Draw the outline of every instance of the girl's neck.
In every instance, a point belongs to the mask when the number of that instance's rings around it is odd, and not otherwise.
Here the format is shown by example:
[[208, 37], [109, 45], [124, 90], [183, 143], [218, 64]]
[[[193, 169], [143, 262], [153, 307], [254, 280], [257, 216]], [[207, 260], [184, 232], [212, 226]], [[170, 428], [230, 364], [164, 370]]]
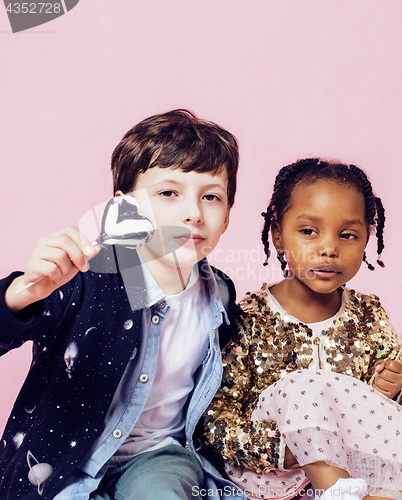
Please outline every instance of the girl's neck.
[[270, 291], [275, 298], [286, 312], [292, 316], [307, 324], [323, 321], [332, 317], [339, 311], [342, 300], [342, 289], [337, 289], [328, 294], [322, 294], [315, 292], [298, 280], [294, 279], [286, 279], [272, 287]]

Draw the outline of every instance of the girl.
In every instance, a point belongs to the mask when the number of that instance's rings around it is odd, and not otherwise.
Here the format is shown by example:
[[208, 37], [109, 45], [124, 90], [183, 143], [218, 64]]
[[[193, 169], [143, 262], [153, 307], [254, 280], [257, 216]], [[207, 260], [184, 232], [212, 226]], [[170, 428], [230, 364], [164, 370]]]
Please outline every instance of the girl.
[[402, 384], [402, 364], [397, 360], [400, 346], [376, 295], [367, 296], [345, 288], [345, 284], [357, 273], [363, 261], [373, 270], [366, 257], [365, 248], [371, 232], [376, 230], [378, 263], [382, 268], [383, 233], [385, 217], [381, 200], [373, 195], [371, 183], [361, 168], [315, 159], [305, 159], [283, 168], [277, 176], [271, 201], [266, 212], [262, 238], [268, 263], [270, 255], [268, 236], [270, 232], [285, 276], [285, 280], [270, 286], [264, 284], [260, 292], [248, 294], [240, 304], [242, 310], [238, 319], [238, 335], [224, 350], [224, 373], [221, 387], [207, 411], [204, 420], [204, 441], [224, 458], [226, 471], [243, 490], [248, 498], [302, 498], [309, 489], [309, 481], [322, 498], [376, 498], [402, 498], [402, 414], [397, 400]]

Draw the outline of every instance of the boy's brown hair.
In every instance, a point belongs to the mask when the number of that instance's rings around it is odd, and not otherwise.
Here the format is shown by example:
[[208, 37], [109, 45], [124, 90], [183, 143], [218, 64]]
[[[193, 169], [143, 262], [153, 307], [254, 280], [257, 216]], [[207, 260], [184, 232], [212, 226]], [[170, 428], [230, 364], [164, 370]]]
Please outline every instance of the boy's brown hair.
[[145, 172], [150, 168], [157, 166], [161, 168], [179, 168], [186, 172], [192, 171], [218, 173], [226, 169], [228, 180], [228, 204], [231, 208], [234, 202], [236, 187], [236, 181], [239, 159], [239, 153], [237, 140], [231, 133], [214, 123], [199, 119], [193, 112], [183, 109], [179, 109], [156, 115], [143, 120], [128, 131], [113, 152], [111, 166], [113, 174], [114, 192], [120, 190], [124, 193], [130, 192], [134, 187], [139, 174]]

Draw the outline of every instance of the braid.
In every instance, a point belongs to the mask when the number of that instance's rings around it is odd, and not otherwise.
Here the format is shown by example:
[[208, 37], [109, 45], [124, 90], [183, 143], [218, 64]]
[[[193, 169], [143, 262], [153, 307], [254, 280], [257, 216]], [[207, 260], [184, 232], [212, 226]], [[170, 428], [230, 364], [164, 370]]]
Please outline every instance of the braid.
[[355, 176], [359, 180], [362, 193], [364, 195], [366, 206], [366, 214], [367, 220], [370, 226], [375, 224], [376, 206], [371, 184], [366, 175], [362, 170], [354, 165], [350, 165], [349, 169], [351, 174]]
[[[384, 244], [383, 235], [385, 223], [385, 211], [381, 199], [378, 197], [374, 196], [371, 183], [364, 171], [354, 165], [350, 165], [350, 172], [360, 181], [362, 193], [365, 199], [366, 207], [366, 215], [370, 228], [376, 227], [377, 249], [377, 262], [381, 267], [385, 267], [385, 266], [381, 259], [381, 254], [384, 248]], [[364, 253], [363, 261], [367, 264], [369, 270], [374, 270], [374, 267], [367, 260], [366, 253]]]
[[[304, 176], [303, 171], [312, 164], [316, 165], [320, 164], [320, 159], [304, 159], [287, 166], [281, 168], [275, 180], [273, 193], [269, 204], [266, 211], [261, 214], [264, 218], [264, 225], [261, 237], [266, 255], [266, 259], [263, 265], [267, 265], [271, 254], [269, 247], [269, 241], [268, 236], [274, 219], [279, 222], [288, 207], [291, 194], [295, 186]], [[283, 271], [286, 266], [286, 262], [283, 257], [278, 256]]]
[[[341, 182], [348, 182], [363, 194], [366, 207], [366, 214], [369, 230], [376, 228], [377, 248], [377, 262], [380, 267], [385, 267], [381, 259], [381, 254], [384, 248], [384, 238], [385, 212], [381, 199], [374, 195], [371, 183], [364, 171], [355, 165], [349, 165], [328, 162], [317, 158], [306, 158], [298, 161], [281, 169], [276, 177], [272, 196], [266, 211], [262, 213], [264, 224], [261, 237], [266, 255], [265, 266], [267, 264], [271, 254], [268, 239], [274, 220], [280, 224], [284, 214], [289, 207], [291, 195], [296, 185], [303, 180], [314, 182], [319, 179], [332, 179]], [[363, 260], [371, 271], [375, 269], [367, 260], [366, 253], [364, 251]], [[283, 255], [278, 257], [283, 270], [286, 266], [286, 262]]]
[[367, 266], [370, 271], [374, 271], [374, 269], [375, 269], [373, 265], [369, 263], [367, 259], [366, 253], [364, 250], [363, 258], [363, 262], [365, 262]]
[[381, 200], [379, 197], [375, 197], [375, 200], [377, 212], [376, 226], [377, 225], [376, 231], [377, 245], [377, 256], [378, 254], [377, 262], [380, 267], [384, 268], [385, 266], [381, 259], [381, 255], [385, 245], [384, 244], [383, 236], [385, 223], [385, 211]]
[[268, 237], [273, 216], [275, 211], [275, 206], [269, 205], [266, 212], [261, 213], [265, 221], [261, 237], [264, 247], [264, 251], [266, 255], [266, 259], [263, 265], [265, 266], [268, 264], [268, 260], [271, 254], [269, 247], [269, 239]]

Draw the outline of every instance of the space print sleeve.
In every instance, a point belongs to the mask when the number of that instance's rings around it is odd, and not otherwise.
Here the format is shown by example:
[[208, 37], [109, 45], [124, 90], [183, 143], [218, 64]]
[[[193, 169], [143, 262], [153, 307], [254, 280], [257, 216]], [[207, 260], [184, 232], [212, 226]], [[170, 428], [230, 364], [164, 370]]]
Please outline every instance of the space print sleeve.
[[0, 280], [0, 356], [11, 349], [21, 346], [26, 340], [34, 340], [40, 324], [42, 316], [43, 306], [41, 302], [33, 304], [21, 311], [16, 315], [12, 314], [6, 305], [4, 298], [5, 292], [13, 280], [22, 274], [21, 272], [14, 272], [6, 278]]
[[44, 348], [49, 338], [53, 339], [55, 329], [59, 322], [66, 312], [66, 306], [69, 302], [72, 296], [76, 296], [76, 302], [78, 303], [82, 294], [82, 280], [80, 272], [69, 282], [57, 289], [45, 299], [32, 303], [14, 315], [8, 308], [4, 299], [4, 295], [11, 282], [23, 273], [16, 272], [5, 278], [0, 281], [0, 356], [11, 350], [19, 347], [26, 341], [40, 342]]
[[274, 421], [264, 421], [255, 426], [250, 417], [257, 403], [260, 391], [253, 386], [253, 381], [257, 375], [249, 356], [250, 340], [252, 333], [238, 323], [239, 333], [223, 351], [223, 358], [224, 372], [221, 386], [203, 417], [203, 438], [206, 444], [222, 456], [228, 465], [241, 466], [254, 471], [272, 470], [280, 468], [280, 434]]

